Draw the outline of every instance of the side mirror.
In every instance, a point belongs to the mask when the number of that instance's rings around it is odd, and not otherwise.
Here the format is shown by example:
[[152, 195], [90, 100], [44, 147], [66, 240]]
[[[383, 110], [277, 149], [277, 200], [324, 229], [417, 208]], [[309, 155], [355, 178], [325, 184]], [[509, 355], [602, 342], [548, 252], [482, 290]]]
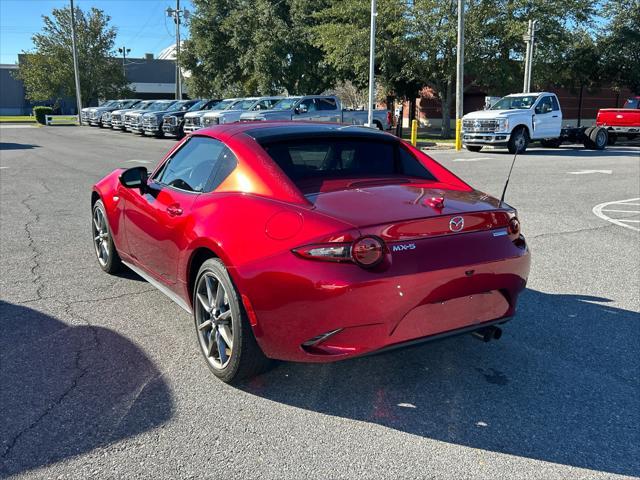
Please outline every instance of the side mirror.
[[133, 167], [128, 169], [121, 173], [119, 177], [120, 183], [126, 188], [138, 188], [143, 195], [147, 190], [148, 174], [146, 167]]

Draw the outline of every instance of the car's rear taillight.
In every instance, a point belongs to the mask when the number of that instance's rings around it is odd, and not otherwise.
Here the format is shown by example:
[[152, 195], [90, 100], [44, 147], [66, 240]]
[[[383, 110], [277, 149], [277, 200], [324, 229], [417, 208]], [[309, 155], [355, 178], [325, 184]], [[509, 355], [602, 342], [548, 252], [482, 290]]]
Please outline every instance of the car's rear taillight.
[[351, 262], [351, 243], [335, 243], [333, 244], [322, 244], [308, 245], [296, 248], [291, 251], [297, 255], [309, 259], [339, 262]]
[[383, 241], [375, 237], [363, 237], [354, 242], [351, 251], [351, 256], [356, 263], [366, 268], [371, 268], [379, 264], [384, 259], [384, 246]]
[[384, 243], [380, 238], [369, 236], [360, 238], [352, 243], [337, 243], [315, 244], [299, 247], [292, 250], [293, 253], [303, 258], [314, 260], [337, 262], [352, 262], [364, 268], [372, 268], [378, 265], [384, 259], [385, 249]]

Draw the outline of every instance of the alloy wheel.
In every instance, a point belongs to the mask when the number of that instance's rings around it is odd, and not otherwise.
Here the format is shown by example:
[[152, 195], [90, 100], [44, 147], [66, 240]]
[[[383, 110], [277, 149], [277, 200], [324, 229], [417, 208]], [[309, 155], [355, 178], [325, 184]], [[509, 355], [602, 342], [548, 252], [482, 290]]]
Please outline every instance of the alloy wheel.
[[233, 315], [229, 301], [229, 297], [223, 284], [212, 272], [206, 272], [199, 278], [196, 290], [197, 303], [195, 306], [196, 324], [199, 341], [204, 354], [211, 366], [219, 370], [227, 366], [233, 354]]
[[97, 257], [102, 267], [105, 267], [109, 260], [110, 255], [109, 236], [109, 232], [106, 219], [103, 211], [99, 208], [95, 208], [93, 216], [92, 228], [94, 239], [94, 245]]

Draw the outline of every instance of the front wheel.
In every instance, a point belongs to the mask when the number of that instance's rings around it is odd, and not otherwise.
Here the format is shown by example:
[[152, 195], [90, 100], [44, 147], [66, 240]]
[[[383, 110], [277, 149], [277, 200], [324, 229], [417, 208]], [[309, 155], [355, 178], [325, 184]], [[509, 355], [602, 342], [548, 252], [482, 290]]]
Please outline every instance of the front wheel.
[[482, 146], [478, 146], [466, 145], [465, 147], [468, 151], [473, 152], [480, 152], [482, 148]]
[[94, 248], [100, 266], [106, 273], [117, 273], [122, 267], [122, 263], [114, 244], [107, 218], [105, 207], [101, 200], [97, 200], [93, 206], [92, 213], [92, 232]]
[[231, 280], [223, 263], [218, 258], [212, 258], [203, 263], [198, 273], [193, 294], [193, 307], [195, 327], [201, 351], [214, 375], [226, 383], [230, 383], [259, 374], [268, 368], [270, 361], [264, 355], [256, 341], [246, 314], [241, 304], [240, 297]]
[[516, 153], [520, 154], [525, 152], [528, 146], [529, 142], [529, 136], [527, 130], [524, 128], [518, 128], [513, 131], [511, 135], [507, 146], [509, 153], [515, 154]]

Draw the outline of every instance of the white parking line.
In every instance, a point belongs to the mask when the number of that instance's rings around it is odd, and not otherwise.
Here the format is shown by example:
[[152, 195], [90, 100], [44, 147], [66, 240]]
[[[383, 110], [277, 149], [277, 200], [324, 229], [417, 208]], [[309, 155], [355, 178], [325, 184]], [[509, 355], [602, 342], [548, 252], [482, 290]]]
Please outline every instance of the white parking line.
[[613, 218], [602, 212], [608, 212], [627, 213], [633, 216], [640, 214], [640, 208], [637, 210], [628, 210], [606, 209], [604, 207], [613, 206], [623, 206], [638, 205], [638, 203], [632, 203], [638, 201], [640, 198], [634, 198], [630, 199], [602, 203], [595, 206], [592, 211], [598, 217], [617, 225], [636, 231], [640, 232], [640, 228], [629, 224], [630, 223], [640, 223], [640, 221], [629, 218]]
[[612, 170], [582, 170], [578, 171], [568, 172], [568, 174], [578, 175], [589, 174], [599, 173], [606, 174], [612, 174]]

